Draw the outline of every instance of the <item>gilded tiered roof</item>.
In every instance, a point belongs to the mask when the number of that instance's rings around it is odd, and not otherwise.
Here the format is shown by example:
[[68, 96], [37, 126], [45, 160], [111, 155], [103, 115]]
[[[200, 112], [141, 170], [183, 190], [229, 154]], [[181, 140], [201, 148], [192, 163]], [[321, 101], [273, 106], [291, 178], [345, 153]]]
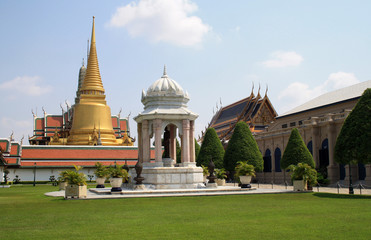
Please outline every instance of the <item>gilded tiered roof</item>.
[[217, 133], [219, 138], [225, 140], [229, 140], [234, 130], [236, 123], [240, 121], [244, 121], [250, 125], [252, 132], [257, 132], [261, 131], [272, 121], [273, 121], [277, 114], [268, 97], [266, 93], [264, 97], [261, 97], [259, 91], [257, 96], [254, 95], [252, 91], [249, 97], [240, 100], [225, 107], [221, 107], [215, 114], [212, 119], [208, 127], [211, 127], [215, 129]]

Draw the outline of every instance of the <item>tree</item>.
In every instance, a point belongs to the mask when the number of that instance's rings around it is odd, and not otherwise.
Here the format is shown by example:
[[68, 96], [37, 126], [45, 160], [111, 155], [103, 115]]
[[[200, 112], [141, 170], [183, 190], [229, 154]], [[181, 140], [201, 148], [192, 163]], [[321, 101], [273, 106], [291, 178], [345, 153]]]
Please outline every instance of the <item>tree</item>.
[[200, 145], [198, 144], [196, 139], [194, 140], [195, 142], [195, 158], [197, 159], [198, 156], [200, 151]]
[[215, 168], [222, 168], [223, 166], [224, 149], [220, 141], [214, 128], [208, 128], [205, 133], [203, 141], [201, 145], [200, 151], [197, 158], [197, 166], [202, 166], [200, 165], [208, 166], [211, 159], [212, 159], [215, 165]]
[[230, 173], [234, 172], [237, 162], [246, 162], [251, 165], [253, 165], [256, 171], [262, 171], [264, 163], [262, 155], [254, 138], [251, 133], [249, 125], [245, 121], [241, 121], [237, 123], [231, 138], [228, 144], [224, 158], [224, 166]]
[[335, 147], [335, 162], [342, 164], [371, 163], [371, 94], [371, 88], [367, 88], [364, 92], [352, 111], [345, 120], [337, 139]]
[[283, 154], [281, 161], [281, 168], [286, 169], [291, 165], [296, 165], [299, 163], [305, 163], [312, 167], [313, 168], [315, 168], [315, 164], [312, 156], [301, 137], [297, 128], [293, 128], [291, 132], [289, 140]]

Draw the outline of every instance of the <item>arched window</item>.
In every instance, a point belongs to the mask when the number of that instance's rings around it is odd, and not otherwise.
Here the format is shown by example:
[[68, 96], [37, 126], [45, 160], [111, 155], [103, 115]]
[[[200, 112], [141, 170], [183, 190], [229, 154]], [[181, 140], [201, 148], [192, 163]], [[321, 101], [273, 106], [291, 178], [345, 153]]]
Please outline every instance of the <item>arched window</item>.
[[275, 150], [274, 156], [275, 160], [275, 172], [281, 172], [280, 162], [281, 160], [281, 152], [280, 148], [277, 147]]
[[309, 143], [308, 141], [307, 147], [310, 152], [312, 155], [313, 157], [313, 148], [312, 139]]
[[271, 156], [271, 152], [268, 148], [265, 152], [265, 154], [263, 158], [264, 162], [264, 172], [271, 172], [272, 170]]

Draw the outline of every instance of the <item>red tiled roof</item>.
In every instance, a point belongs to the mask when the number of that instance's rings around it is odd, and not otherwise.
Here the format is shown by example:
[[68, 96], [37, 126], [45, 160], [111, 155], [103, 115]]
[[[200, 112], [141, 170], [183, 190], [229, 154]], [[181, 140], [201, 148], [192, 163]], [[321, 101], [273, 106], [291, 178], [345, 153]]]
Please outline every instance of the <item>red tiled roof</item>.
[[[99, 162], [106, 166], [113, 165], [115, 164], [114, 160], [110, 161], [32, 161], [22, 162], [22, 167], [34, 167], [36, 162], [36, 167], [64, 167], [68, 166], [73, 167], [73, 165], [87, 167], [87, 166], [92, 167], [94, 167], [96, 162]], [[137, 160], [131, 160], [127, 161], [128, 166], [134, 166], [137, 162]], [[118, 165], [124, 165], [126, 161], [118, 161], [117, 159], [116, 164]]]
[[13, 143], [11, 144], [11, 148], [10, 155], [13, 156], [19, 156], [19, 149], [20, 147], [18, 143]]
[[46, 119], [47, 127], [61, 127], [63, 124], [63, 120], [61, 115], [59, 116], [47, 116]]

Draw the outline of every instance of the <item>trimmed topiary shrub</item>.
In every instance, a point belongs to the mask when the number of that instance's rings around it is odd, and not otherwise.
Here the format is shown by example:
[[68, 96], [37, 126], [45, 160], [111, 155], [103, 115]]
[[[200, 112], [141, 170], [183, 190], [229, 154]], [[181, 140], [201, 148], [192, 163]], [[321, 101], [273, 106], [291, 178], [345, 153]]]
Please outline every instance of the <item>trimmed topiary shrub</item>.
[[298, 129], [294, 128], [291, 132], [289, 140], [283, 154], [281, 161], [281, 167], [282, 169], [286, 169], [291, 165], [296, 165], [299, 163], [305, 163], [312, 167], [313, 168], [315, 168], [315, 164], [312, 156], [301, 137], [299, 133]]
[[228, 144], [224, 158], [224, 165], [225, 169], [231, 173], [235, 171], [235, 168], [238, 162], [246, 162], [249, 164], [254, 166], [255, 170], [259, 172], [263, 170], [263, 165], [264, 163], [262, 155], [254, 138], [250, 130], [249, 125], [245, 122], [241, 121], [237, 123], [231, 138]]
[[352, 111], [345, 120], [337, 139], [335, 147], [335, 162], [342, 164], [371, 163], [371, 94], [371, 89], [369, 88], [364, 91], [364, 92]]
[[200, 165], [208, 166], [211, 159], [212, 159], [215, 165], [215, 168], [223, 168], [224, 149], [220, 141], [214, 128], [208, 128], [204, 136], [204, 137], [196, 162], [197, 162], [197, 166], [202, 166]]

